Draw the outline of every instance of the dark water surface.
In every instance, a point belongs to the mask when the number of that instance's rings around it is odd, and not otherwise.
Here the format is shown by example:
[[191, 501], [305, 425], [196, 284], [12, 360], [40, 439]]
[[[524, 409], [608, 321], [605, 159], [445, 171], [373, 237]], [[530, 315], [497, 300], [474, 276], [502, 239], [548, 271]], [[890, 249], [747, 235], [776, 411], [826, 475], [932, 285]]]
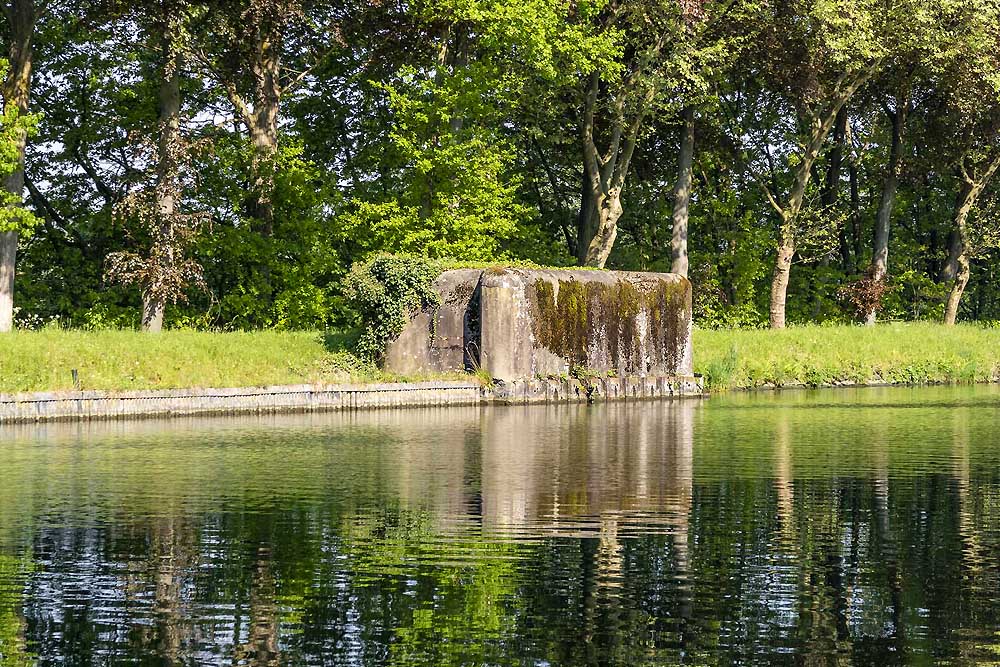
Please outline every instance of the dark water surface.
[[1000, 662], [1000, 394], [996, 387], [797, 391], [668, 403], [416, 410], [303, 416], [0, 427], [0, 665], [406, 665], [987, 664]]

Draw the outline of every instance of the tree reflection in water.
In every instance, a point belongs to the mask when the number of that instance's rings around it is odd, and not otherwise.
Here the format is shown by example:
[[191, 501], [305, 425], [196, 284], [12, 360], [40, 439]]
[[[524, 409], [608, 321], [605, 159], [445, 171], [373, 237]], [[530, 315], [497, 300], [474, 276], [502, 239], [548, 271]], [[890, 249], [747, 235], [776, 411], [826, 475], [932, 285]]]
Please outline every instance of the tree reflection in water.
[[504, 664], [619, 665], [815, 662], [897, 663], [929, 661], [988, 662], [1000, 658], [997, 556], [1000, 543], [1000, 450], [994, 388], [799, 394], [692, 402], [407, 411], [306, 416], [7, 428], [0, 509], [0, 665], [44, 664], [368, 664], [415, 665]]

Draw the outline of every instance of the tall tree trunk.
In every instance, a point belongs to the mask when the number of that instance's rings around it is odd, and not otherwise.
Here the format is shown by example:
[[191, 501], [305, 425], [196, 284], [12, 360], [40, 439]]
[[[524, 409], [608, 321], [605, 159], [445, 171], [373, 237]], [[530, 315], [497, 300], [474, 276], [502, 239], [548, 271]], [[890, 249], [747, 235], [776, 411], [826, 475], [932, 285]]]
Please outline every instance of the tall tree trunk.
[[253, 185], [249, 214], [256, 222], [259, 232], [265, 236], [272, 236], [274, 220], [273, 199], [278, 148], [278, 116], [281, 96], [280, 79], [280, 56], [276, 46], [277, 38], [265, 38], [260, 40], [254, 70], [256, 84], [254, 109], [252, 114], [253, 122], [249, 125], [253, 149]]
[[591, 76], [586, 97], [581, 132], [585, 173], [589, 187], [591, 200], [595, 211], [595, 228], [589, 244], [578, 243], [578, 261], [585, 265], [604, 269], [617, 237], [617, 223], [623, 213], [622, 191], [647, 108], [654, 98], [657, 91], [656, 84], [649, 84], [634, 109], [630, 110], [633, 115], [630, 121], [626, 121], [626, 101], [637, 91], [628, 89], [629, 82], [622, 85], [613, 102], [614, 114], [607, 152], [603, 154], [598, 150], [595, 141], [595, 118], [600, 90], [600, 75], [595, 71]]
[[165, 303], [162, 297], [154, 296], [147, 291], [143, 296], [143, 303], [141, 327], [143, 332], [152, 333], [160, 333], [162, 329], [163, 320], [165, 308]]
[[947, 326], [956, 324], [959, 305], [965, 289], [969, 281], [971, 273], [969, 257], [967, 253], [963, 250], [958, 257], [956, 274], [951, 286], [946, 302], [945, 309], [944, 322]]
[[796, 228], [813, 166], [841, 110], [854, 94], [874, 73], [877, 67], [873, 65], [858, 74], [847, 84], [848, 75], [844, 74], [838, 84], [837, 91], [828, 108], [810, 118], [810, 136], [795, 172], [793, 185], [786, 204], [782, 206], [768, 193], [769, 200], [781, 217], [780, 241], [776, 253], [770, 300], [770, 327], [777, 329], [784, 328], [786, 323], [786, 307], [790, 270], [796, 247]]
[[971, 273], [971, 257], [972, 249], [967, 224], [968, 218], [983, 191], [1000, 168], [1000, 154], [997, 154], [984, 168], [978, 176], [972, 175], [966, 167], [964, 157], [961, 163], [961, 184], [954, 217], [954, 224], [948, 263], [942, 272], [952, 284], [945, 306], [945, 325], [952, 325], [956, 323], [959, 305]]
[[250, 67], [253, 77], [253, 108], [239, 93], [233, 77], [222, 77], [222, 82], [228, 97], [242, 122], [247, 128], [251, 142], [251, 182], [250, 191], [245, 202], [245, 214], [252, 220], [255, 231], [265, 236], [272, 235], [274, 221], [273, 198], [278, 147], [278, 118], [282, 93], [280, 78], [281, 70], [280, 47], [282, 36], [280, 26], [258, 25], [249, 30], [254, 43]]
[[[847, 136], [848, 113], [846, 107], [842, 107], [836, 117], [833, 132], [833, 147], [830, 153], [829, 165], [826, 172], [821, 194], [821, 201], [824, 208], [831, 209], [836, 206], [839, 199], [843, 167], [844, 149]], [[847, 225], [841, 225], [838, 233], [839, 249], [843, 271], [848, 271], [851, 263], [851, 248]]]
[[[173, 155], [180, 140], [180, 112], [181, 108], [179, 79], [180, 59], [168, 29], [164, 41], [164, 61], [159, 96], [159, 122], [160, 134], [158, 148], [156, 207], [161, 226], [161, 230], [169, 256], [165, 258], [168, 264], [173, 264], [173, 243], [169, 240], [174, 231], [172, 225], [177, 205], [174, 185], [177, 177], [177, 165]], [[155, 289], [147, 288], [144, 295], [142, 329], [151, 333], [159, 333], [162, 329], [165, 306], [165, 295]]]
[[954, 225], [950, 243], [949, 262], [945, 269], [951, 286], [945, 305], [944, 324], [953, 326], [956, 322], [960, 302], [971, 275], [969, 239], [966, 226], [969, 213], [974, 206], [980, 190], [975, 184], [963, 182], [957, 202], [953, 221]]
[[577, 218], [577, 227], [576, 241], [574, 249], [578, 264], [582, 266], [586, 265], [587, 252], [596, 232], [597, 224], [597, 213], [586, 167], [582, 173], [582, 187], [579, 212]]
[[[772, 277], [769, 313], [769, 324], [772, 329], [783, 329], [786, 325], [786, 314], [787, 292], [790, 279], [790, 271], [795, 252], [795, 226], [799, 212], [803, 203], [813, 163], [817, 158], [822, 141], [816, 141], [817, 129], [814, 133], [814, 139], [810, 143], [796, 172], [794, 185], [786, 208], [782, 209], [781, 239], [776, 250], [776, 257]], [[827, 132], [822, 132], [824, 139]]]
[[[0, 91], [4, 107], [13, 106], [22, 114], [27, 113], [30, 99], [30, 84], [32, 65], [32, 43], [36, 14], [34, 0], [14, 0], [5, 6], [10, 22], [9, 71]], [[13, 328], [14, 284], [18, 236], [15, 231], [0, 232], [0, 332], [10, 332]], [[27, 133], [22, 130], [17, 133], [15, 150], [17, 154], [16, 166], [12, 172], [4, 178], [3, 188], [16, 198], [12, 206], [17, 206], [23, 192], [25, 179], [24, 164]]]
[[963, 246], [959, 230], [953, 225], [948, 237], [948, 255], [941, 269], [939, 276], [939, 281], [943, 283], [947, 283], [954, 280], [958, 272], [959, 258], [962, 252]]
[[14, 282], [18, 236], [16, 232], [1, 232], [0, 237], [0, 333], [10, 332], [13, 328]]
[[695, 117], [693, 107], [687, 107], [683, 113], [683, 123], [678, 164], [678, 176], [674, 191], [673, 222], [671, 244], [671, 255], [672, 259], [671, 272], [687, 277], [689, 268], [688, 253], [688, 232], [689, 210], [691, 195], [695, 138]]
[[795, 251], [794, 244], [789, 241], [780, 244], [777, 249], [777, 257], [773, 272], [771, 290], [769, 315], [770, 328], [779, 329], [785, 328], [786, 298], [790, 275], [790, 270]]
[[[893, 208], [898, 187], [902, 158], [903, 127], [906, 121], [906, 100], [899, 100], [896, 109], [889, 113], [892, 127], [892, 138], [889, 161], [876, 220], [872, 258], [868, 273], [870, 279], [879, 284], [885, 280], [887, 273], [890, 226]], [[872, 307], [865, 315], [866, 324], [871, 325], [875, 324], [877, 316], [877, 308]]]
[[617, 237], [617, 223], [624, 211], [620, 196], [616, 193], [605, 198], [597, 212], [597, 230], [587, 250], [585, 265], [600, 268], [604, 268], [612, 250]]

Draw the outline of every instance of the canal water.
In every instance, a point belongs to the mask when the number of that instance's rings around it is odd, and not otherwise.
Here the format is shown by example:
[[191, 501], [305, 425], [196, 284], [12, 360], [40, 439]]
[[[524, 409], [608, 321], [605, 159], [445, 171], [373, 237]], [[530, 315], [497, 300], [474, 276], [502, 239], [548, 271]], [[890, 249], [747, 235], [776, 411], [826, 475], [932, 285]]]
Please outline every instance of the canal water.
[[0, 427], [0, 665], [424, 665], [995, 664], [1000, 658], [1000, 392], [996, 387], [800, 391], [735, 395], [670, 403], [432, 409], [319, 415]]

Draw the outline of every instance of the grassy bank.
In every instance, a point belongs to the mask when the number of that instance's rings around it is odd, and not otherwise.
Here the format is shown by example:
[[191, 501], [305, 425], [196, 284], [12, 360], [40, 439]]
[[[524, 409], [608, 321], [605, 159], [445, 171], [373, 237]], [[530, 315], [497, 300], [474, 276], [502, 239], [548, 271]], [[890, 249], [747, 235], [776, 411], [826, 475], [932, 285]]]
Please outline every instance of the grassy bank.
[[106, 390], [251, 386], [321, 382], [372, 381], [387, 379], [376, 369], [345, 352], [343, 340], [313, 332], [275, 332], [217, 333], [186, 331], [172, 331], [153, 336], [131, 331], [87, 331], [46, 329], [41, 331], [17, 332], [0, 336], [0, 392], [64, 390], [73, 388], [72, 370], [77, 368], [82, 388]]
[[[77, 369], [84, 389], [138, 389], [246, 386], [324, 382], [369, 382], [408, 379], [387, 375], [349, 353], [350, 342], [346, 338], [311, 332], [270, 332], [222, 333], [171, 331], [154, 337], [131, 331], [82, 331], [50, 329], [34, 332], [18, 332], [0, 337], [0, 392], [64, 390], [73, 388], [72, 369]], [[805, 326], [783, 330], [716, 331], [696, 330], [694, 337], [695, 371], [704, 375], [711, 390], [780, 386], [888, 383], [975, 382], [995, 380], [1000, 374], [1000, 331], [967, 325], [949, 329], [935, 323], [885, 324], [872, 328], [844, 326]]]
[[717, 390], [779, 386], [884, 383], [963, 383], [994, 381], [1000, 373], [1000, 331], [972, 325], [961, 325], [949, 328], [933, 323], [891, 323], [871, 327], [849, 326], [806, 326], [777, 331], [766, 330], [720, 331], [696, 330], [694, 337], [695, 371], [704, 375], [711, 390]]

